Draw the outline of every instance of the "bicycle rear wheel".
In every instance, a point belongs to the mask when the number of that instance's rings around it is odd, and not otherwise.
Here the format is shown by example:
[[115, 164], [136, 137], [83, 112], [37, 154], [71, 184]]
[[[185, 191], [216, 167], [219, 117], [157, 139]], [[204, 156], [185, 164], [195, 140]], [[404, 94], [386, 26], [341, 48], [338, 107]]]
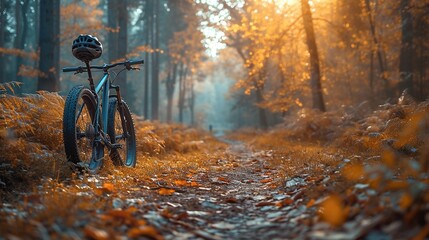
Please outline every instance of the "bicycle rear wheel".
[[[135, 167], [136, 163], [136, 145], [135, 132], [133, 120], [128, 105], [122, 100], [122, 104], [118, 104], [118, 101], [116, 97], [112, 97], [109, 102], [109, 112], [108, 129], [108, 133], [111, 142], [114, 146], [111, 150], [110, 157], [115, 165], [120, 166]], [[124, 124], [122, 124], [121, 111], [123, 112], [123, 118]]]
[[100, 140], [100, 136], [96, 136], [95, 129], [99, 126], [94, 126], [94, 120], [97, 106], [95, 98], [91, 90], [83, 86], [75, 86], [69, 93], [66, 100], [63, 117], [63, 135], [65, 151], [68, 161], [74, 163], [77, 168], [82, 169], [86, 169], [91, 172], [95, 172], [101, 168], [104, 155], [104, 147]]

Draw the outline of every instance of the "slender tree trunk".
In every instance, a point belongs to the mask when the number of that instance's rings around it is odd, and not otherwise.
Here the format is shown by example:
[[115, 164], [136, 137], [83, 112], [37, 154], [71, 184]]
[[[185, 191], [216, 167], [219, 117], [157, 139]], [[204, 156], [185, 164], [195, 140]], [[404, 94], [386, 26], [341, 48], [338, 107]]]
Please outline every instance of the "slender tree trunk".
[[[19, 44], [17, 44], [16, 48], [24, 50], [28, 32], [28, 19], [27, 14], [28, 12], [29, 0], [24, 0], [22, 3], [21, 8], [22, 26], [22, 30], [19, 42]], [[19, 57], [18, 56], [16, 66], [17, 64], [17, 71], [18, 73], [21, 65], [22, 65], [23, 61], [22, 57]], [[22, 76], [17, 75], [17, 81], [20, 82], [22, 82]]]
[[153, 36], [154, 47], [156, 50], [154, 54], [153, 69], [152, 86], [152, 110], [152, 119], [154, 120], [158, 120], [159, 118], [159, 51], [158, 53], [159, 45], [159, 21], [160, 5], [160, 1], [155, 1], [154, 12], [154, 28], [155, 32]]
[[[268, 123], [266, 111], [264, 108], [260, 107], [258, 107], [259, 117], [259, 124], [262, 129], [267, 129], [268, 127]], [[262, 90], [259, 88], [256, 89], [257, 102], [261, 102], [263, 101], [263, 97]]]
[[[16, 49], [22, 49], [22, 41], [21, 35], [22, 37], [23, 23], [23, 16], [21, 2], [20, 0], [16, 0], [15, 3], [15, 31], [16, 29], [13, 47]], [[17, 81], [17, 75], [21, 59], [21, 56], [16, 55], [18, 56], [15, 56], [15, 61], [12, 70], [13, 75], [12, 81]]]
[[378, 39], [376, 34], [375, 25], [373, 19], [372, 11], [371, 8], [369, 0], [365, 0], [365, 4], [367, 9], [368, 15], [368, 21], [369, 21], [372, 38], [377, 50], [377, 57], [379, 65], [380, 71], [380, 76], [383, 81], [384, 85], [384, 89], [386, 97], [390, 97], [389, 89], [389, 85], [387, 75], [387, 69], [384, 63], [383, 58], [383, 53]]
[[179, 122], [182, 123], [183, 123], [183, 114], [185, 102], [186, 92], [186, 87], [187, 73], [188, 69], [186, 65], [186, 68], [182, 62], [181, 71], [181, 76], [179, 79], [179, 102], [178, 100], [179, 107], [178, 105], [179, 111]]
[[413, 24], [413, 17], [410, 11], [410, 0], [401, 0], [401, 18], [402, 32], [400, 58], [400, 64], [399, 68], [400, 76], [399, 88], [400, 92], [399, 94], [406, 89], [408, 89], [408, 93], [412, 96], [416, 96], [413, 86]]
[[57, 91], [60, 89], [59, 82], [59, 74], [58, 70], [59, 62], [59, 21], [60, 5], [59, 1], [53, 0], [40, 0], [40, 26], [39, 41], [40, 51], [39, 70], [43, 75], [39, 76], [37, 90]]
[[[259, 126], [263, 129], [267, 129], [268, 127], [268, 122], [266, 109], [262, 107], [258, 106], [259, 120]], [[263, 103], [264, 99], [264, 90], [265, 84], [258, 84], [258, 81], [254, 81], [254, 85], [256, 89], [256, 93], [257, 103], [259, 104]], [[259, 71], [259, 79], [265, 79], [266, 77], [266, 72], [264, 68], [260, 73]], [[265, 80], [261, 82], [266, 82]], [[263, 64], [266, 65], [266, 64], [267, 63]]]
[[[118, 58], [118, 32], [114, 31], [116, 32], [109, 31], [108, 36], [108, 50], [109, 62], [113, 62], [117, 60]], [[118, 21], [118, 1], [116, 0], [108, 0], [108, 27], [116, 30], [117, 29], [119, 28]]]
[[190, 95], [188, 101], [190, 112], [190, 125], [193, 126], [194, 126], [195, 123], [194, 118], [195, 117], [194, 114], [195, 95], [194, 87], [194, 83], [191, 78], [190, 85]]
[[[145, 119], [149, 119], [149, 89], [150, 77], [149, 73], [150, 69], [150, 56], [149, 52], [145, 52], [145, 70], [144, 91], [144, 109], [143, 109]], [[151, 46], [151, 30], [153, 26], [152, 24], [152, 20], [153, 14], [151, 9], [152, 5], [152, 1], [150, 0], [146, 0], [145, 7], [146, 5], [145, 12], [145, 43], [147, 46]]]
[[308, 0], [301, 0], [302, 13], [306, 35], [308, 49], [309, 49], [310, 58], [311, 80], [311, 86], [313, 102], [313, 108], [319, 109], [321, 111], [326, 111], [324, 102], [322, 89], [321, 82], [321, 76], [320, 69], [318, 52], [315, 37], [312, 16]]
[[[128, 42], [128, 19], [127, 0], [117, 1], [117, 20], [119, 28], [117, 48], [118, 59], [126, 59], [127, 50]], [[117, 79], [117, 83], [121, 86], [121, 95], [125, 98], [123, 99], [129, 100], [133, 98], [127, 94], [127, 76], [126, 71], [124, 71], [118, 75]]]
[[[5, 46], [5, 41], [6, 23], [6, 2], [2, 0], [0, 0], [0, 48], [4, 48]], [[4, 75], [4, 67], [0, 67], [0, 83], [5, 82]], [[4, 55], [0, 53], [0, 66], [4, 66]]]
[[172, 122], [172, 113], [173, 99], [175, 87], [177, 71], [177, 64], [173, 62], [173, 66], [172, 73], [169, 73], [166, 84], [167, 96], [168, 99], [167, 104], [167, 122]]

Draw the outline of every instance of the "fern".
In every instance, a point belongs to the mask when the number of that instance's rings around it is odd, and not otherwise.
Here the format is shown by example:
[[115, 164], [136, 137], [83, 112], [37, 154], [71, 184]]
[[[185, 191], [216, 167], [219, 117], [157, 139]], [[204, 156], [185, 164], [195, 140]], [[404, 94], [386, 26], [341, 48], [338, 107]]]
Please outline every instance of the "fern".
[[13, 82], [1, 83], [0, 84], [0, 96], [2, 96], [6, 94], [9, 90], [12, 94], [15, 94], [14, 88], [16, 87], [20, 87], [23, 83], [15, 81], [11, 81]]

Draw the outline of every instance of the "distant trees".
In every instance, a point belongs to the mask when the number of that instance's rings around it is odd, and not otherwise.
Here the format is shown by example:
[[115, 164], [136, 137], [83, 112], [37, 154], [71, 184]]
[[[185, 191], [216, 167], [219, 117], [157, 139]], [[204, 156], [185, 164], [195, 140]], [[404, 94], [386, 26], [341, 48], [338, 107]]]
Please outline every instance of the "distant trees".
[[[127, 0], [108, 0], [108, 22], [107, 26], [111, 29], [108, 33], [108, 44], [106, 50], [109, 57], [109, 62], [116, 62], [125, 60], [126, 56], [128, 52], [128, 20]], [[127, 78], [126, 71], [117, 76], [116, 83], [121, 86], [121, 91], [125, 99], [132, 99], [127, 94]]]
[[[420, 0], [382, 1], [373, 0], [355, 1], [340, 0], [330, 1], [314, 1], [302, 0], [297, 2], [287, 1], [265, 1], [249, 0], [241, 2], [226, 0], [219, 0], [204, 11], [205, 20], [225, 35], [225, 43], [236, 51], [243, 61], [243, 67], [246, 71], [246, 75], [236, 81], [234, 89], [242, 92], [234, 92], [238, 103], [234, 109], [241, 107], [248, 109], [250, 101], [259, 112], [259, 126], [264, 127], [264, 110], [269, 124], [274, 124], [279, 117], [303, 107], [312, 107], [323, 111], [349, 105], [357, 105], [368, 99], [373, 107], [387, 101], [395, 101], [402, 90], [407, 89], [417, 99], [426, 99], [429, 93], [428, 73], [429, 67], [428, 44], [422, 37], [428, 37], [429, 17], [427, 10], [428, 4]], [[214, 22], [210, 19], [221, 19]], [[254, 114], [256, 122], [258, 115]]]
[[413, 61], [412, 61], [414, 53], [413, 42], [413, 31], [414, 27], [413, 18], [411, 10], [410, 0], [401, 0], [400, 6], [401, 16], [401, 47], [399, 59], [399, 89], [401, 92], [407, 88], [412, 96], [416, 96], [414, 89], [413, 82]]
[[[8, 2], [6, 1], [0, 1], [0, 48], [5, 48], [6, 38], [7, 32], [6, 28], [7, 24], [7, 14]], [[5, 81], [4, 77], [5, 73], [4, 68], [5, 70], [4, 63], [4, 56], [5, 55], [0, 52], [0, 83]]]
[[325, 104], [323, 99], [323, 95], [321, 83], [321, 75], [318, 51], [316, 41], [313, 24], [313, 20], [308, 0], [301, 0], [301, 5], [303, 22], [306, 35], [307, 44], [309, 52], [310, 64], [310, 69], [311, 73], [310, 75], [312, 98], [313, 104], [313, 108], [319, 109], [321, 111], [325, 111]]
[[40, 52], [39, 69], [40, 73], [38, 79], [37, 90], [57, 91], [60, 89], [59, 80], [59, 60], [60, 50], [59, 46], [60, 24], [60, 2], [55, 0], [40, 0], [40, 23], [39, 42]]

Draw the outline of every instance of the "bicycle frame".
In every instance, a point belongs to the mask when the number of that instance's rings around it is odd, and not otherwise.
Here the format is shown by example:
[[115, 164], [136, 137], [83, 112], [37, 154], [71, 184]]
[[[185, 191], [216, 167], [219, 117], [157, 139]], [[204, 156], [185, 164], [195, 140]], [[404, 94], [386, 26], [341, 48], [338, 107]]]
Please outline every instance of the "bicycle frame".
[[[96, 95], [97, 99], [97, 108], [94, 120], [95, 121], [94, 126], [97, 126], [98, 124], [99, 115], [100, 103], [99, 95], [101, 90], [103, 90], [101, 102], [101, 110], [103, 127], [102, 129], [105, 134], [107, 132], [108, 120], [108, 110], [109, 104], [110, 90], [109, 92], [111, 85], [109, 79], [109, 74], [106, 70], [102, 78], [94, 90], [95, 90]], [[99, 129], [96, 129], [96, 134], [98, 130]]]

